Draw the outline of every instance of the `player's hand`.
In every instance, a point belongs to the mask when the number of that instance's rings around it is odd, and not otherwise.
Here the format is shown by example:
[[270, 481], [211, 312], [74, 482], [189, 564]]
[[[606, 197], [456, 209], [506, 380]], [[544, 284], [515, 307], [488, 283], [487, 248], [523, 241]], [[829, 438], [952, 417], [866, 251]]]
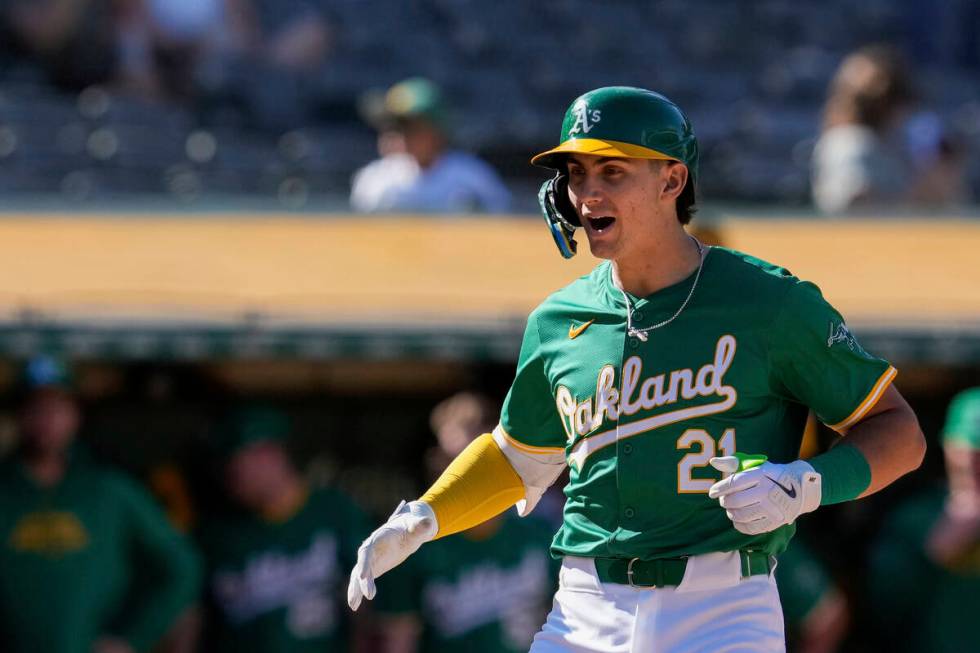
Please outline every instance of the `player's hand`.
[[127, 641], [116, 637], [108, 636], [103, 636], [93, 643], [92, 648], [92, 653], [135, 653], [134, 650]]
[[980, 506], [972, 505], [972, 502], [959, 502], [952, 499], [947, 501], [944, 511], [931, 530], [926, 542], [925, 549], [928, 555], [940, 566], [954, 568], [961, 557], [972, 549], [980, 539]]
[[750, 535], [757, 535], [791, 523], [801, 514], [815, 510], [820, 505], [821, 493], [821, 477], [808, 462], [800, 460], [787, 464], [778, 464], [767, 462], [744, 471], [737, 456], [712, 457], [709, 462], [714, 468], [731, 475], [714, 484], [709, 490], [708, 496], [713, 499], [717, 498], [738, 531]]
[[400, 564], [424, 543], [432, 539], [438, 531], [438, 524], [432, 508], [426, 502], [416, 501], [408, 503], [402, 501], [389, 518], [387, 522], [372, 533], [361, 545], [358, 550], [357, 562], [351, 573], [348, 589], [348, 603], [352, 610], [357, 610], [363, 598], [373, 599], [376, 593], [375, 579]]

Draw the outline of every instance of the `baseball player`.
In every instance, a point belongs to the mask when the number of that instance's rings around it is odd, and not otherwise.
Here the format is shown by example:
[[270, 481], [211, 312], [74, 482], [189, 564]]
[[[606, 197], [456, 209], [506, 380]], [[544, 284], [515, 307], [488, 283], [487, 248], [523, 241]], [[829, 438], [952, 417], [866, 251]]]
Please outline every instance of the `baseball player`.
[[[926, 445], [914, 413], [892, 385], [896, 369], [863, 349], [815, 285], [792, 276], [787, 270], [732, 250], [704, 246], [686, 233], [698, 182], [698, 147], [691, 124], [679, 108], [662, 95], [638, 88], [605, 87], [583, 94], [566, 111], [558, 146], [534, 157], [531, 162], [557, 171], [539, 195], [548, 226], [563, 256], [575, 254], [575, 229], [583, 228], [593, 255], [606, 260], [588, 274], [547, 298], [529, 317], [515, 377], [494, 432], [478, 437], [419, 500], [401, 505], [360, 547], [347, 594], [352, 609], [375, 594], [375, 580], [427, 541], [468, 528], [514, 505], [526, 515], [566, 466], [569, 470], [563, 521], [551, 548], [563, 560], [553, 609], [530, 649], [533, 653], [653, 651], [675, 653], [785, 650], [783, 626], [772, 561], [785, 547], [801, 514], [873, 493], [919, 465]], [[845, 436], [843, 443], [808, 461], [795, 460], [808, 411]]]
[[980, 388], [974, 387], [959, 393], [950, 403], [941, 437], [948, 481], [924, 488], [904, 501], [887, 517], [872, 549], [868, 577], [876, 629], [888, 651], [907, 652], [954, 653], [977, 650], [976, 606], [980, 588]]
[[195, 600], [200, 584], [200, 562], [188, 540], [176, 533], [147, 491], [125, 475], [99, 462], [79, 436], [82, 415], [77, 386], [67, 365], [43, 355], [26, 365], [20, 416], [21, 438], [17, 452], [0, 463], [0, 605], [0, 649], [7, 653], [137, 653], [151, 650]]
[[216, 431], [214, 441], [219, 455], [223, 486], [235, 506], [206, 520], [198, 536], [206, 564], [206, 601], [208, 616], [203, 650], [216, 653], [303, 653], [355, 650], [352, 624], [340, 612], [343, 570], [350, 565], [358, 542], [367, 531], [362, 511], [338, 489], [310, 487], [292, 461], [285, 446], [292, 428], [287, 414], [269, 406], [251, 405], [230, 412]]

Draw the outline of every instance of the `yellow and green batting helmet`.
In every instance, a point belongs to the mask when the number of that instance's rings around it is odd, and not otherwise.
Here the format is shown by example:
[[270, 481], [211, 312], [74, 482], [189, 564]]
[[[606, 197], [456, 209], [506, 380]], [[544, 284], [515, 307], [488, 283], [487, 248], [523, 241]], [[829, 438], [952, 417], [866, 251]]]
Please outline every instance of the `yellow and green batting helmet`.
[[632, 87], [613, 86], [592, 90], [577, 98], [567, 110], [563, 121], [559, 146], [533, 156], [531, 164], [556, 169], [564, 168], [564, 154], [576, 153], [615, 157], [670, 160], [680, 161], [688, 167], [690, 179], [696, 184], [698, 161], [698, 145], [691, 123], [679, 107], [663, 95], [649, 90]]
[[558, 171], [556, 176], [542, 186], [539, 196], [542, 211], [562, 255], [569, 259], [575, 252], [574, 229], [581, 226], [576, 213], [568, 202], [565, 171], [566, 156], [575, 153], [601, 156], [680, 161], [688, 168], [688, 185], [696, 191], [699, 159], [697, 139], [690, 121], [677, 105], [659, 93], [635, 87], [614, 86], [595, 89], [577, 98], [565, 112], [559, 145], [533, 157], [530, 163]]

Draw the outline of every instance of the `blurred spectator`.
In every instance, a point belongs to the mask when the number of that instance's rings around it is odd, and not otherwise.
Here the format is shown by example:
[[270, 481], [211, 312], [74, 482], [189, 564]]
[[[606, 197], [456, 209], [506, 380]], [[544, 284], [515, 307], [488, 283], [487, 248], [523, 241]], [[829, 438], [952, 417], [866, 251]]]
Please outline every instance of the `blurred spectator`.
[[822, 563], [809, 548], [801, 536], [796, 535], [784, 553], [780, 555], [775, 573], [783, 611], [789, 650], [798, 653], [833, 653], [838, 650], [848, 628], [849, 616], [847, 602]]
[[350, 201], [353, 209], [364, 212], [408, 212], [431, 213], [505, 212], [510, 206], [510, 194], [497, 174], [484, 162], [470, 154], [451, 148], [449, 110], [440, 88], [430, 81], [422, 78], [411, 78], [394, 85], [382, 97], [370, 96], [364, 100], [364, 113], [379, 131], [378, 148], [381, 158], [365, 166], [354, 174]]
[[193, 599], [199, 586], [198, 562], [188, 543], [173, 530], [145, 491], [123, 476], [94, 462], [75, 438], [81, 416], [64, 367], [50, 359], [36, 359], [27, 367], [28, 394], [21, 413], [22, 441], [19, 449], [0, 469], [0, 628], [6, 653], [129, 653], [149, 651]]
[[[547, 552], [553, 531], [547, 523], [533, 516], [520, 519], [513, 510], [467, 531], [428, 543], [406, 562], [382, 577], [376, 607], [382, 614], [384, 653], [463, 651], [478, 653], [526, 651], [546, 617], [557, 580], [558, 563]], [[463, 392], [442, 402], [433, 411], [431, 421], [439, 445], [425, 456], [429, 475], [432, 480], [476, 437], [493, 429], [499, 412], [487, 398]]]
[[77, 90], [94, 83], [103, 83], [113, 78], [117, 67], [117, 41], [116, 18], [113, 0], [7, 0], [0, 5], [0, 36], [14, 52], [31, 58], [39, 62], [56, 85]]
[[823, 131], [815, 147], [813, 163], [813, 198], [818, 208], [828, 214], [863, 209], [894, 208], [902, 205], [943, 206], [962, 202], [966, 199], [963, 159], [944, 132], [940, 119], [930, 112], [915, 113], [914, 95], [908, 65], [897, 51], [887, 46], [876, 45], [863, 48], [845, 58], [835, 75], [824, 111]]
[[[258, 57], [280, 67], [296, 71], [314, 71], [325, 64], [333, 42], [332, 22], [325, 10], [323, 0], [251, 0], [254, 14], [251, 30], [258, 45]], [[247, 12], [246, 0], [233, 0], [240, 12]]]
[[345, 495], [333, 490], [310, 488], [290, 460], [283, 443], [289, 432], [287, 416], [271, 408], [255, 406], [236, 411], [223, 422], [216, 443], [221, 448], [222, 474], [227, 492], [236, 505], [225, 515], [207, 520], [200, 539], [207, 563], [207, 597], [211, 611], [206, 617], [204, 650], [210, 653], [291, 653], [351, 650], [350, 612], [345, 609], [346, 571], [354, 565], [357, 547], [368, 531], [364, 516]]
[[[335, 19], [327, 12], [325, 3], [315, 0], [223, 0], [225, 9], [224, 39], [218, 47], [213, 42], [214, 36], [204, 36], [211, 43], [195, 78], [196, 89], [206, 107], [232, 108], [241, 113], [249, 125], [259, 129], [278, 132], [299, 127], [316, 120], [321, 98], [320, 73], [328, 61], [332, 49]], [[154, 0], [167, 5], [171, 0]]]
[[190, 97], [196, 66], [204, 52], [227, 50], [232, 42], [244, 42], [244, 37], [233, 19], [240, 13], [234, 4], [245, 0], [9, 0], [3, 9], [2, 23], [15, 51], [39, 61], [57, 85], [74, 91], [95, 84], [109, 85], [119, 90], [149, 97]]
[[[311, 77], [324, 64], [331, 46], [331, 22], [319, 3], [296, 0], [7, 0], [2, 10], [2, 26], [13, 42], [14, 50], [40, 62], [58, 85], [75, 90], [98, 83], [147, 97], [187, 100], [199, 94], [232, 96], [262, 126], [284, 127], [307, 117], [307, 107], [275, 108], [282, 103], [311, 104], [309, 94], [292, 98], [281, 95], [303, 86], [316, 87]], [[278, 123], [284, 113], [287, 124]]]
[[205, 52], [224, 52], [234, 40], [232, 17], [233, 4], [231, 0], [115, 0], [117, 5], [119, 64], [116, 83], [124, 90], [137, 92], [145, 96], [187, 99], [194, 93], [194, 74]]
[[948, 483], [928, 489], [899, 505], [888, 518], [872, 550], [870, 578], [873, 613], [879, 620], [877, 631], [885, 640], [882, 650], [915, 652], [948, 653], [978, 650], [975, 624], [977, 599], [980, 595], [980, 388], [974, 388], [957, 395], [950, 404], [943, 434]]

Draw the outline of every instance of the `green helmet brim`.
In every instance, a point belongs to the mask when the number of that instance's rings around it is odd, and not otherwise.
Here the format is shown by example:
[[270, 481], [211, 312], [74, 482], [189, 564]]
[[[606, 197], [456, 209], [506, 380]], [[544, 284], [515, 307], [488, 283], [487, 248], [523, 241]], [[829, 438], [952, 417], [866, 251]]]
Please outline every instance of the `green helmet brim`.
[[660, 160], [679, 160], [661, 152], [638, 145], [617, 141], [600, 139], [580, 138], [573, 138], [567, 140], [556, 147], [536, 155], [529, 161], [533, 164], [552, 169], [559, 169], [563, 167], [564, 155], [576, 153], [608, 157]]

